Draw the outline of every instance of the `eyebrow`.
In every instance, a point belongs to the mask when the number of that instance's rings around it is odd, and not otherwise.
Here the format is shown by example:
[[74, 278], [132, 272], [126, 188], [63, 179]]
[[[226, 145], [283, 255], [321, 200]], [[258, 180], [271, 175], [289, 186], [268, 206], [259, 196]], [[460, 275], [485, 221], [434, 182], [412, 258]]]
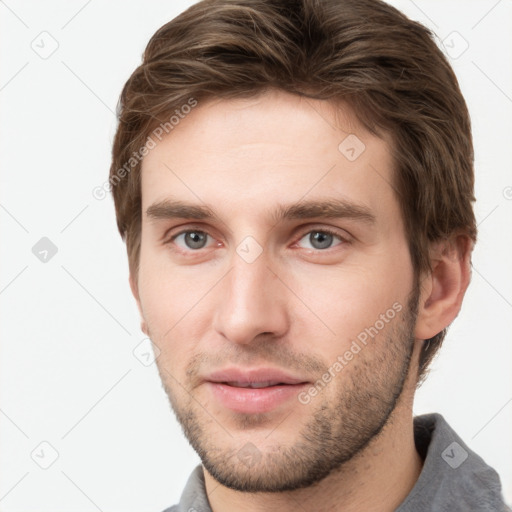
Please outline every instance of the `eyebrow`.
[[376, 224], [376, 217], [367, 206], [342, 199], [328, 199], [330, 200], [312, 201], [303, 201], [287, 206], [280, 206], [274, 215], [275, 221], [300, 219], [321, 218], [347, 218], [362, 221], [368, 224]]
[[[273, 212], [272, 217], [276, 223], [285, 220], [290, 220], [320, 218], [346, 218], [361, 221], [367, 224], [371, 225], [376, 223], [376, 217], [367, 206], [342, 199], [329, 199], [314, 201], [301, 201], [297, 203], [285, 206], [281, 205]], [[163, 200], [149, 206], [146, 211], [146, 216], [155, 220], [179, 218], [201, 220], [212, 220], [217, 218], [212, 209], [206, 205], [198, 205], [172, 200]]]
[[146, 216], [155, 220], [162, 219], [182, 218], [187, 219], [211, 219], [215, 218], [213, 211], [207, 206], [194, 205], [179, 201], [164, 200], [153, 204], [146, 209]]

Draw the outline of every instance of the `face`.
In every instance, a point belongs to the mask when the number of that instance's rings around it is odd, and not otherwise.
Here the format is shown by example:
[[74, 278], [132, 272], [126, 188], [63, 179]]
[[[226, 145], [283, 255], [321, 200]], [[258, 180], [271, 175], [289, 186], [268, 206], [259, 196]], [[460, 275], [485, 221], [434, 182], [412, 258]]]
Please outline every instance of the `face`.
[[132, 283], [147, 333], [160, 351], [157, 363], [165, 390], [188, 439], [199, 454], [207, 471], [223, 485], [245, 491], [280, 491], [307, 486], [318, 481], [362, 451], [379, 433], [398, 403], [410, 365], [417, 298], [414, 289], [413, 271], [399, 207], [392, 183], [393, 166], [387, 142], [365, 131], [346, 106], [336, 110], [327, 102], [274, 92], [250, 99], [218, 100], [200, 104], [145, 157], [142, 168], [142, 232], [139, 275]]

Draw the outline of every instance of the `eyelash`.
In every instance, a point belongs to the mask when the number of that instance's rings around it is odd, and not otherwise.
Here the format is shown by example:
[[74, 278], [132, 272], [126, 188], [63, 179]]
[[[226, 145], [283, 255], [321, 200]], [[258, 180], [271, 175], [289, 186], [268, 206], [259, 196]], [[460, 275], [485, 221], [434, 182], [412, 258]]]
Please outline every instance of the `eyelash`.
[[[324, 227], [320, 228], [309, 228], [301, 233], [297, 238], [293, 245], [295, 245], [306, 235], [314, 232], [318, 232], [331, 235], [332, 236], [339, 239], [341, 243], [340, 245], [350, 244], [351, 240], [346, 236], [341, 235], [339, 232], [334, 229]], [[177, 233], [172, 235], [169, 240], [164, 244], [169, 244], [175, 241], [176, 238], [181, 235], [192, 232], [204, 233], [206, 235], [215, 238], [202, 228], [198, 228], [190, 227], [192, 228], [185, 229]], [[319, 249], [309, 249], [319, 253], [329, 251], [331, 247], [323, 250]], [[189, 248], [187, 252], [194, 252], [199, 253], [202, 249], [193, 250]]]
[[[302, 239], [306, 235], [314, 232], [318, 232], [331, 235], [332, 236], [338, 238], [341, 242], [345, 243], [349, 243], [349, 241], [347, 237], [343, 236], [337, 231], [333, 229], [329, 228], [321, 228], [317, 229], [313, 228], [312, 230], [311, 228], [301, 234], [296, 243]], [[325, 252], [326, 250], [323, 251], [319, 250], [317, 251], [321, 252]]]

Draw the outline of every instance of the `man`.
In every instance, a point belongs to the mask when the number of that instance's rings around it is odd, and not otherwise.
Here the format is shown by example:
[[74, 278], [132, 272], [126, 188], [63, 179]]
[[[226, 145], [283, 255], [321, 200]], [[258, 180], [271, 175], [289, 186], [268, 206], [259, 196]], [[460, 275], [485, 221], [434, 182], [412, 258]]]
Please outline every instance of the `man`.
[[167, 395], [188, 439], [202, 460], [173, 511], [374, 511], [505, 510], [498, 475], [467, 447], [440, 415], [412, 416], [413, 395], [460, 307], [470, 279], [470, 259], [477, 232], [473, 209], [473, 155], [469, 116], [455, 76], [427, 30], [379, 0], [204, 0], [161, 28], [149, 42], [141, 66], [132, 74], [122, 93], [110, 176], [119, 229], [127, 244], [131, 287], [142, 317], [142, 328], [158, 349], [157, 365]]

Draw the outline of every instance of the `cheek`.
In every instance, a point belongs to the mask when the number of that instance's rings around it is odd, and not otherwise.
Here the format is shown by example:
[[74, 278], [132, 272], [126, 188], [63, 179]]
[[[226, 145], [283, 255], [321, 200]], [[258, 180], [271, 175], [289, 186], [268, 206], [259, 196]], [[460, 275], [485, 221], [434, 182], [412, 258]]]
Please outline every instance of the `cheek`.
[[140, 292], [142, 306], [145, 318], [154, 336], [159, 339], [172, 337], [173, 333], [178, 332], [188, 326], [192, 320], [196, 319], [198, 314], [201, 310], [201, 300], [207, 293], [209, 289], [201, 285], [201, 279], [187, 279], [180, 276], [175, 276], [167, 279], [161, 275], [148, 279]]
[[[412, 268], [406, 247], [399, 255], [395, 250], [391, 256], [385, 255], [372, 263], [366, 261], [359, 265], [353, 265], [310, 268], [308, 272], [296, 272], [289, 279], [294, 283], [296, 294], [302, 300], [293, 302], [296, 308], [294, 332], [295, 336], [307, 343], [307, 339], [316, 333], [315, 337], [318, 341], [315, 346], [331, 358], [345, 349], [362, 332], [376, 324], [380, 332], [382, 325], [382, 314], [385, 320], [394, 320], [397, 312], [406, 309], [409, 293], [412, 289], [413, 279]], [[385, 322], [386, 328], [393, 322]]]
[[174, 361], [188, 361], [196, 353], [194, 350], [198, 342], [204, 335], [205, 326], [210, 325], [209, 318], [210, 313], [205, 309], [208, 301], [206, 299], [218, 279], [215, 273], [205, 268], [201, 269], [190, 267], [172, 267], [165, 255], [141, 251], [139, 278], [139, 294], [144, 318], [147, 324], [152, 341], [157, 345], [161, 352], [159, 361], [167, 361], [172, 365]]

